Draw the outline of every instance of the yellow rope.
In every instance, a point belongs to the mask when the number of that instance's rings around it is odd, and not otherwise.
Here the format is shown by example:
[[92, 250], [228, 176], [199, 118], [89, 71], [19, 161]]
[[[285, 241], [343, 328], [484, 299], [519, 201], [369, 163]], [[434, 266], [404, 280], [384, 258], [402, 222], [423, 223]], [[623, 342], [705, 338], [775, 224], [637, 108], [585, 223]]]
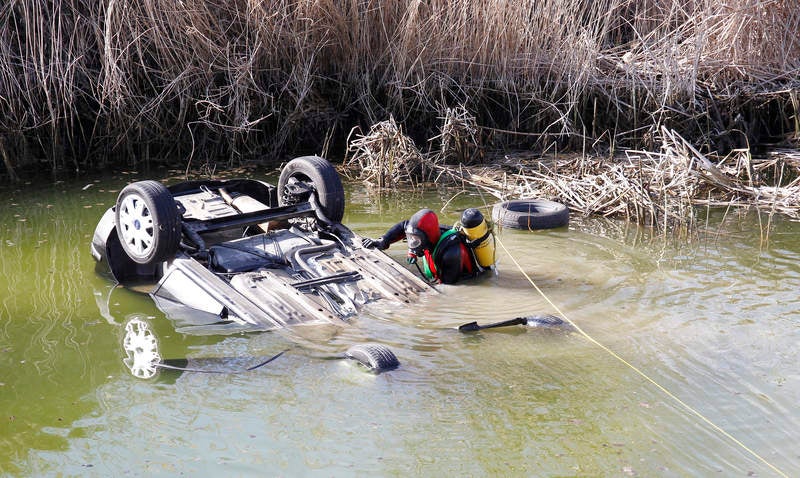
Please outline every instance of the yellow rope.
[[646, 374], [644, 372], [592, 337], [582, 329], [562, 312], [543, 292], [523, 269], [516, 259], [508, 250], [500, 239], [496, 236], [496, 240], [514, 263], [518, 269], [535, 289], [554, 310], [583, 336], [590, 342], [596, 345], [602, 349], [634, 371], [643, 378], [663, 392], [684, 408], [693, 414], [715, 430], [743, 449], [784, 478], [789, 478], [786, 474], [774, 465], [726, 431], [706, 417], [702, 413], [690, 406]]

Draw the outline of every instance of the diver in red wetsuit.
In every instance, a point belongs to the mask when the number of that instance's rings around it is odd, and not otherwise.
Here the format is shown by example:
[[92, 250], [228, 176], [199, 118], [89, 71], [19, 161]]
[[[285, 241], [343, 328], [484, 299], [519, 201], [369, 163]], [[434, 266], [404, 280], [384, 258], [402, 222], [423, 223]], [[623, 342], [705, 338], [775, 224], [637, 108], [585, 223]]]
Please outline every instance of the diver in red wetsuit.
[[478, 266], [473, 255], [468, 248], [463, 235], [454, 228], [440, 226], [437, 215], [431, 209], [422, 209], [413, 215], [410, 219], [399, 222], [390, 228], [384, 235], [377, 239], [363, 238], [364, 247], [385, 250], [393, 243], [405, 238], [408, 243], [408, 262], [417, 266], [421, 273], [429, 280], [446, 284], [453, 284], [461, 279], [474, 277], [485, 269]]

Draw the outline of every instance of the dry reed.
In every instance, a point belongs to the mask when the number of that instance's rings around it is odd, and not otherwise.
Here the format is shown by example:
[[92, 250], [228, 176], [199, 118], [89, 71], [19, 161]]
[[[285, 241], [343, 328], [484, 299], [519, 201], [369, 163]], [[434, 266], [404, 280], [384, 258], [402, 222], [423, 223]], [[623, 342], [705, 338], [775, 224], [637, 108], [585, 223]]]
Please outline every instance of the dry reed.
[[438, 158], [445, 163], [466, 164], [472, 164], [482, 159], [484, 153], [481, 146], [479, 128], [475, 117], [461, 104], [455, 108], [447, 108], [444, 116], [440, 134], [430, 140], [431, 144], [438, 141], [439, 145], [437, 153]]
[[232, 165], [274, 159], [296, 152], [318, 151], [331, 136], [341, 146], [353, 125], [368, 126], [394, 116], [403, 125], [414, 125], [410, 135], [429, 137], [448, 108], [465, 105], [481, 124], [494, 129], [494, 145], [581, 147], [585, 144], [608, 150], [653, 146], [663, 125], [707, 149], [728, 149], [800, 129], [797, 125], [797, 93], [800, 89], [800, 9], [790, 0], [601, 0], [590, 2], [583, 0], [428, 0], [276, 0], [10, 0], [0, 3], [0, 125], [6, 177], [14, 177], [16, 170], [47, 164], [52, 170], [101, 168], [113, 162], [131, 165], [222, 161]]

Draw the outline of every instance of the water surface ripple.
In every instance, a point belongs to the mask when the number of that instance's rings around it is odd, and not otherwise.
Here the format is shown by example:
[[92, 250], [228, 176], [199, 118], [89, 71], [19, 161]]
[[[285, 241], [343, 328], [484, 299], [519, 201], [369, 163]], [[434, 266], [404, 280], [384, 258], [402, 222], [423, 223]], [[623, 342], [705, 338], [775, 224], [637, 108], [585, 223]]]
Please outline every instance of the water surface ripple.
[[[414, 304], [376, 304], [339, 331], [321, 331], [314, 347], [298, 347], [282, 334], [194, 335], [180, 332], [142, 293], [116, 288], [95, 274], [87, 246], [96, 222], [131, 175], [86, 185], [67, 183], [5, 191], [0, 220], [0, 315], [0, 410], [0, 474], [12, 476], [220, 476], [709, 476], [774, 476], [771, 469], [699, 419], [617, 359], [575, 332], [520, 326], [461, 335], [456, 328], [466, 322], [488, 323], [522, 316], [556, 313], [548, 301], [534, 290], [508, 254], [499, 248], [497, 273], [468, 284], [444, 287]], [[500, 241], [551, 302], [586, 332], [790, 476], [800, 474], [800, 373], [797, 369], [800, 332], [800, 224], [774, 217], [768, 231], [757, 217], [711, 214], [705, 232], [686, 240], [664, 240], [624, 223], [575, 217], [568, 229], [536, 232], [500, 231]], [[134, 316], [149, 322], [158, 337], [162, 355], [206, 366], [239, 368], [288, 348], [281, 358], [249, 374], [229, 375], [166, 372], [150, 382], [131, 377], [122, 363], [122, 324]], [[350, 184], [345, 222], [364, 235], [375, 236], [424, 205], [438, 208], [455, 194], [446, 190], [383, 195]], [[380, 341], [399, 355], [401, 368], [375, 377], [349, 361], [333, 359], [352, 343]], [[455, 222], [460, 208], [483, 204], [479, 195], [459, 194], [442, 213], [443, 222]], [[398, 261], [405, 261], [400, 243], [387, 252]]]

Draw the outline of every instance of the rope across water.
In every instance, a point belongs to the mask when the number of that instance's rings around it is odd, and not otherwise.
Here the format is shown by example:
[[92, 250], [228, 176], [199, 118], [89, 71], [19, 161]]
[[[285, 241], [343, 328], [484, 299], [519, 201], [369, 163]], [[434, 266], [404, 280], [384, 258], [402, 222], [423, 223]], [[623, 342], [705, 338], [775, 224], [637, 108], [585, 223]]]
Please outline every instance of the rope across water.
[[782, 477], [788, 478], [788, 475], [719, 426], [714, 423], [700, 412], [682, 400], [663, 386], [658, 383], [644, 372], [595, 339], [587, 333], [574, 322], [554, 303], [547, 296], [537, 285], [525, 271], [516, 259], [505, 246], [499, 237], [495, 235], [496, 241], [531, 285], [552, 308], [581, 335], [587, 340], [600, 348], [635, 372], [669, 397], [682, 407], [705, 423], [718, 433], [727, 438]]

